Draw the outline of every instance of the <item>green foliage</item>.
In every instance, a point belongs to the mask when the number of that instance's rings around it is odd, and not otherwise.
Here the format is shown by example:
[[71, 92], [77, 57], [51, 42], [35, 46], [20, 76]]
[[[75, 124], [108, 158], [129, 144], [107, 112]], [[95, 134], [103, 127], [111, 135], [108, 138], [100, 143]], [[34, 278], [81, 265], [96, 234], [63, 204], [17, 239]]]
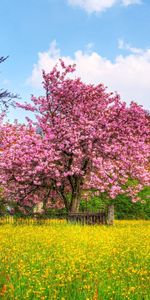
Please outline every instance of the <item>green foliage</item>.
[[108, 204], [113, 202], [115, 205], [115, 218], [118, 219], [150, 219], [150, 187], [145, 187], [139, 194], [141, 201], [135, 202], [137, 203], [132, 203], [131, 199], [124, 194], [125, 195], [120, 195], [114, 200], [107, 199], [106, 195], [103, 194], [101, 198], [96, 196], [92, 197], [89, 201], [83, 200], [81, 201], [80, 208], [81, 211], [87, 211], [96, 212], [100, 210], [106, 209], [106, 208]]
[[117, 197], [116, 201], [115, 210], [115, 214], [117, 219], [150, 219], [150, 187], [145, 187], [139, 194], [139, 195], [142, 200], [135, 203], [132, 203], [130, 199], [125, 195], [121, 195]]
[[85, 211], [92, 212], [97, 212], [99, 210], [103, 210], [104, 208], [104, 204], [101, 198], [100, 198], [96, 196], [94, 197], [92, 197], [89, 201], [83, 200], [81, 201], [80, 205], [80, 209], [83, 213]]
[[6, 214], [6, 205], [2, 194], [2, 190], [0, 187], [0, 216], [2, 216]]

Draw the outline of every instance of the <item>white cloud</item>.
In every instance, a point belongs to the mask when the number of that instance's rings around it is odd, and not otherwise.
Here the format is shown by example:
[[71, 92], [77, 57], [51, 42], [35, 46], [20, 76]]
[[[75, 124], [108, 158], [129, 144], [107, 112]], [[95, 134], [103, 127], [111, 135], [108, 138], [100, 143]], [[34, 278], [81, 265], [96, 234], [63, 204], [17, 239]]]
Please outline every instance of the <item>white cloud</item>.
[[[123, 55], [118, 55], [113, 62], [107, 58], [103, 57], [99, 53], [92, 51], [85, 51], [79, 50], [75, 52], [73, 57], [67, 56], [65, 57], [61, 56], [61, 51], [57, 48], [56, 42], [52, 42], [50, 49], [46, 52], [40, 52], [38, 56], [38, 62], [33, 67], [32, 73], [28, 81], [32, 87], [40, 87], [42, 81], [41, 70], [44, 69], [47, 73], [58, 62], [59, 56], [68, 64], [73, 63], [77, 64], [75, 76], [79, 76], [84, 81], [88, 83], [92, 83], [96, 84], [101, 82], [108, 86], [108, 91], [116, 91], [120, 94], [122, 99], [128, 103], [131, 101], [135, 101], [142, 105], [147, 109], [150, 108], [150, 49], [145, 50], [139, 49], [132, 47], [127, 47], [130, 53]], [[122, 42], [120, 41], [120, 48], [129, 45]]]
[[142, 0], [68, 0], [69, 5], [78, 6], [88, 12], [88, 13], [99, 12], [105, 11], [106, 9], [110, 8], [115, 5], [118, 4], [120, 4], [124, 6], [127, 6], [135, 4], [141, 4], [142, 2]]
[[122, 0], [122, 4], [125, 6], [136, 4], [141, 4], [142, 2], [142, 0]]
[[29, 83], [34, 86], [37, 87], [40, 85], [42, 77], [41, 75], [41, 71], [44, 70], [47, 72], [50, 71], [50, 70], [56, 61], [60, 56], [60, 51], [57, 47], [56, 45], [56, 41], [54, 40], [50, 45], [50, 47], [48, 51], [46, 52], [39, 52], [38, 55], [38, 63], [36, 64], [34, 64], [31, 77], [27, 79], [27, 83]]
[[119, 39], [118, 43], [118, 47], [119, 49], [126, 50], [132, 53], [137, 54], [144, 54], [145, 50], [144, 50], [140, 48], [133, 47], [129, 44], [125, 42], [123, 41], [125, 40]]

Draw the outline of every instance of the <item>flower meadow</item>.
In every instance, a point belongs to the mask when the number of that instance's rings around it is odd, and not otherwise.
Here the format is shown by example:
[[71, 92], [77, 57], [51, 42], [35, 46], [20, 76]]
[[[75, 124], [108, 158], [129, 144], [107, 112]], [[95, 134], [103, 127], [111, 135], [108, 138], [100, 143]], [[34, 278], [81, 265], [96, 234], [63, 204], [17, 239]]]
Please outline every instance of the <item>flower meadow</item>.
[[85, 226], [70, 224], [62, 220], [52, 220], [46, 221], [40, 224], [33, 220], [28, 221], [27, 225], [25, 221], [17, 221], [10, 219], [10, 223], [0, 220], [0, 299], [12, 300], [34, 299], [89, 300], [116, 300], [129, 299], [150, 300], [150, 221], [116, 221], [114, 226]]

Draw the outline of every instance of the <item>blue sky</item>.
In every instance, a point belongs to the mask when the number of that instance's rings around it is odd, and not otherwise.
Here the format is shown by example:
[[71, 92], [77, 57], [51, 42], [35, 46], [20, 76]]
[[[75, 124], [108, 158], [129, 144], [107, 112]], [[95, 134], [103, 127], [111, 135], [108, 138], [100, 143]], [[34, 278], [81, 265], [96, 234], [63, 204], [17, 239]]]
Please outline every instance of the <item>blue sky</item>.
[[[12, 91], [21, 95], [23, 101], [28, 101], [31, 94], [41, 95], [41, 69], [45, 69], [48, 72], [58, 60], [59, 57], [63, 57], [66, 62], [77, 63], [77, 69], [76, 75], [81, 77], [84, 81], [94, 83], [102, 82], [107, 86], [110, 91], [116, 91], [120, 93], [122, 99], [128, 103], [133, 100], [144, 106], [145, 109], [150, 109], [150, 37], [149, 33], [150, 27], [150, 0], [25, 0], [1, 0], [0, 7], [0, 56], [4, 56], [9, 55], [9, 59], [4, 63], [0, 65], [0, 87], [7, 88]], [[22, 121], [24, 120], [24, 113], [19, 110], [9, 112], [9, 116], [10, 120], [17, 118]]]

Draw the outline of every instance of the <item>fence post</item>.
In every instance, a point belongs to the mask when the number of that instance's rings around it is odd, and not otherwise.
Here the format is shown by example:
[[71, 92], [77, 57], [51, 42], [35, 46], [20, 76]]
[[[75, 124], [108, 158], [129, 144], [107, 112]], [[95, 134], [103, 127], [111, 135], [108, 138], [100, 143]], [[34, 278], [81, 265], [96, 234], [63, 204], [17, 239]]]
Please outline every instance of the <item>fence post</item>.
[[108, 225], [113, 225], [114, 223], [114, 204], [112, 204], [108, 206]]

